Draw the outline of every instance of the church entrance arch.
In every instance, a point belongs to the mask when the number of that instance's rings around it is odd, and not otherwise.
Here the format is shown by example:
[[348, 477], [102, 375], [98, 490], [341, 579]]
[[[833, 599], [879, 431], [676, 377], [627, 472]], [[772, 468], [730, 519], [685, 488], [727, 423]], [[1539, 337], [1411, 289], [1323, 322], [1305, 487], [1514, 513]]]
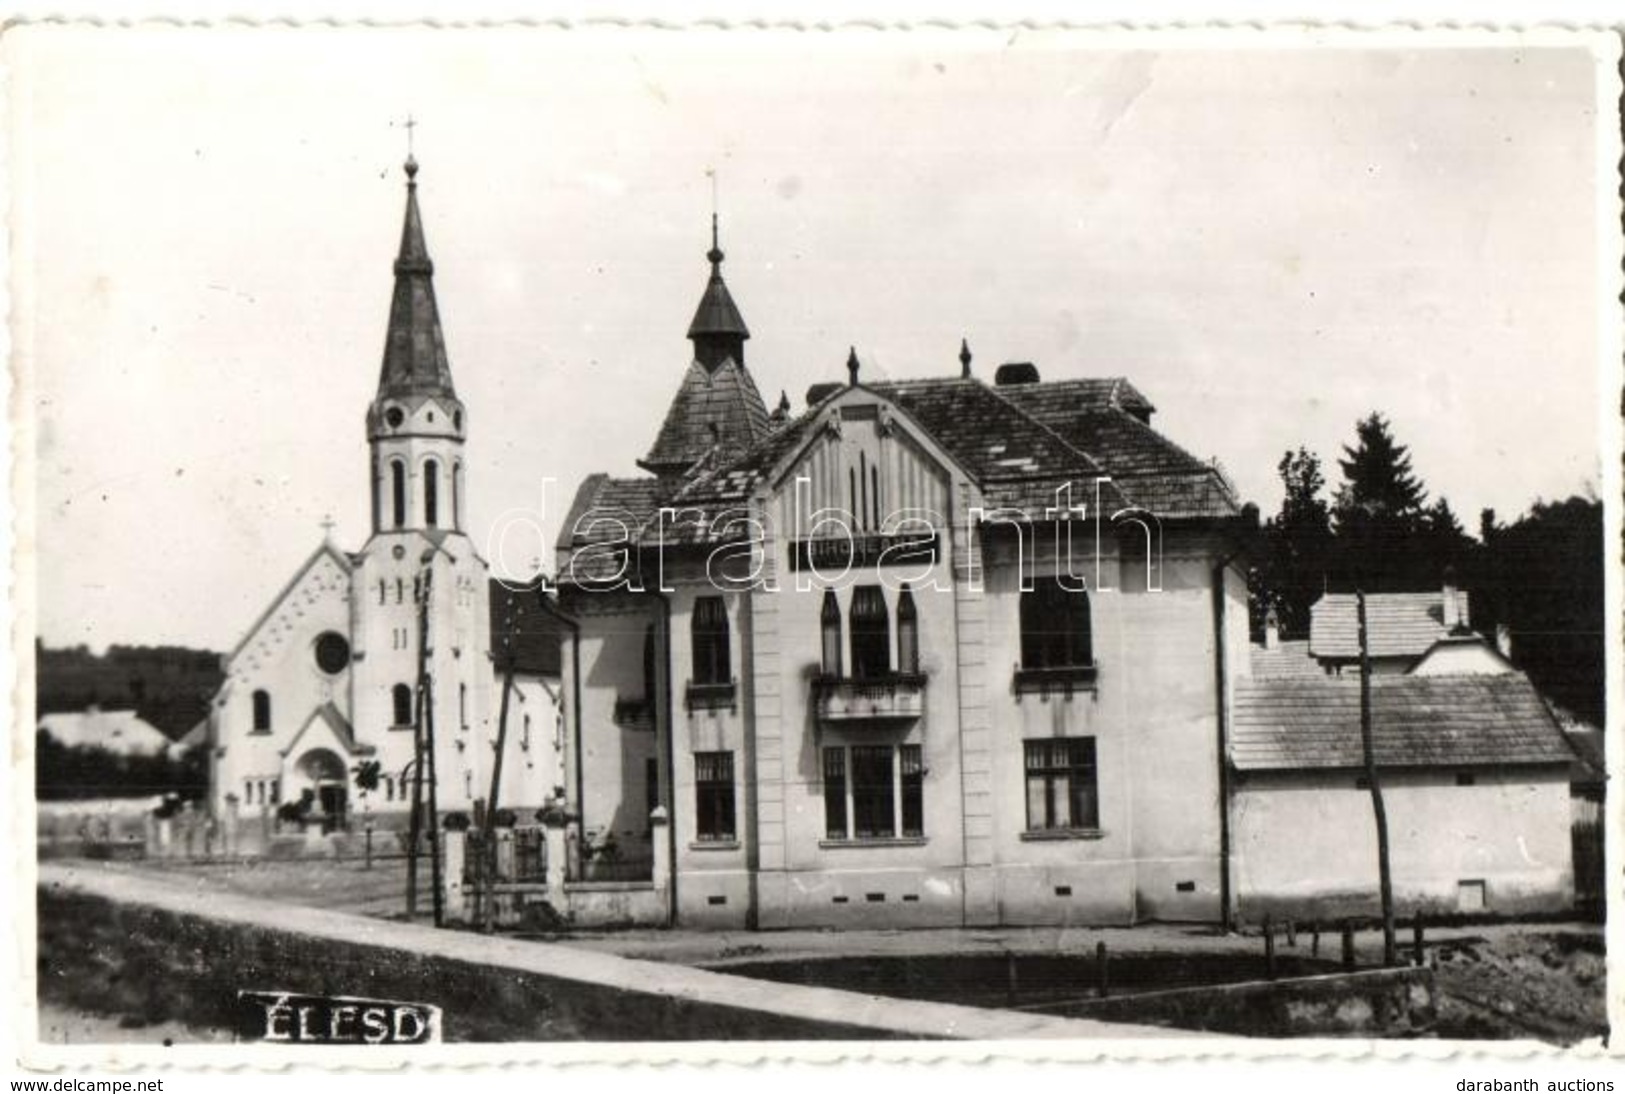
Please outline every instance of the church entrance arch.
[[343, 760], [332, 749], [314, 748], [304, 752], [295, 765], [295, 770], [304, 785], [314, 796], [315, 816], [320, 822], [325, 833], [344, 828], [347, 811], [348, 787], [347, 771]]

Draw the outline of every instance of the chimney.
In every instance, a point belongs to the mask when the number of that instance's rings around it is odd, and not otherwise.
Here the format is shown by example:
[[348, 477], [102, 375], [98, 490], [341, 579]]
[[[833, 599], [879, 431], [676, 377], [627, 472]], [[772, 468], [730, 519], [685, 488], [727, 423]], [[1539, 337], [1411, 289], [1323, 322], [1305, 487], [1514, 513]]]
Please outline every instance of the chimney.
[[995, 386], [1010, 386], [1026, 384], [1035, 384], [1040, 382], [1040, 375], [1036, 366], [1029, 362], [1007, 362], [999, 366], [995, 373]]
[[1513, 661], [1513, 643], [1511, 627], [1504, 623], [1499, 623], [1495, 629], [1495, 644], [1499, 653], [1509, 661]]
[[1264, 626], [1264, 646], [1266, 650], [1275, 650], [1279, 648], [1280, 637], [1278, 616], [1275, 607], [1270, 607], [1266, 614]]
[[1442, 595], [1442, 624], [1447, 632], [1453, 633], [1464, 624], [1460, 614], [1455, 570], [1453, 566], [1448, 566], [1444, 569]]

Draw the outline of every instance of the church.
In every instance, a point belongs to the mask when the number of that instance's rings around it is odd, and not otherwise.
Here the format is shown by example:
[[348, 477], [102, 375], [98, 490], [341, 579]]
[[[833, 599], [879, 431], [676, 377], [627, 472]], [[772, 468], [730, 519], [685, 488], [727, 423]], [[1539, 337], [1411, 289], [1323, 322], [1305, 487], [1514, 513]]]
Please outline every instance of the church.
[[[251, 850], [271, 834], [278, 811], [298, 811], [303, 829], [333, 833], [370, 825], [405, 829], [415, 787], [432, 783], [440, 813], [465, 812], [488, 800], [497, 739], [504, 739], [499, 805], [533, 813], [564, 786], [556, 638], [536, 596], [494, 582], [467, 529], [469, 418], [453, 383], [417, 194], [418, 164], [407, 158], [406, 204], [379, 382], [364, 418], [371, 484], [371, 532], [361, 550], [350, 552], [324, 538], [225, 658], [226, 678], [212, 705], [208, 725], [212, 815], [235, 829], [239, 846]], [[498, 722], [505, 679], [510, 690], [506, 734]], [[357, 772], [374, 764], [375, 787], [363, 791]], [[433, 749], [417, 747], [418, 725], [432, 728]]]

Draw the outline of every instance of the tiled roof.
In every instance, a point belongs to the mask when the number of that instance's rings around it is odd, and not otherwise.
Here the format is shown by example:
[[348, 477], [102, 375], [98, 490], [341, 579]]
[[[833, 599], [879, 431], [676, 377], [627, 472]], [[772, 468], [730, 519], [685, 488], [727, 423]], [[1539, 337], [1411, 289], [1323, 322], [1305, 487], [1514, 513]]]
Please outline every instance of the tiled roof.
[[[1097, 502], [1111, 513], [1136, 504], [1164, 517], [1225, 517], [1238, 512], [1234, 497], [1216, 470], [1170, 443], [1133, 415], [1150, 413], [1150, 403], [1122, 379], [1025, 385], [1018, 400], [975, 379], [957, 378], [875, 382], [864, 387], [894, 405], [979, 484], [988, 509], [1016, 509], [1030, 521], [1044, 521], [1062, 483], [1074, 483], [1074, 502], [1096, 507], [1096, 480], [1103, 480]], [[701, 386], [710, 376], [700, 364], [693, 365], [646, 466], [653, 468], [681, 453], [692, 471], [684, 478], [624, 480], [595, 475], [581, 486], [560, 546], [568, 547], [615, 538], [619, 530], [610, 526], [594, 537], [570, 535], [575, 518], [590, 510], [621, 510], [643, 516], [642, 544], [651, 545], [661, 536], [667, 544], [716, 541], [715, 531], [690, 520], [658, 529], [653, 520], [662, 504], [699, 512], [704, 523], [748, 500], [767, 473], [809, 438], [824, 406], [850, 389], [838, 385], [795, 420], [779, 424], [769, 420], [748, 374], [729, 361], [715, 375], [734, 370], [749, 385], [755, 443], [731, 456], [726, 445], [708, 442], [701, 448], [694, 423], [705, 422]], [[1052, 386], [1060, 394], [1035, 400], [1029, 393]], [[1040, 418], [1024, 406], [1048, 407]], [[1079, 439], [1096, 445], [1086, 451]]]
[[540, 599], [548, 595], [537, 587], [512, 587], [492, 578], [489, 584], [491, 645], [499, 673], [505, 666], [501, 654], [512, 645], [515, 671], [522, 675], [558, 677], [561, 671], [561, 640], [563, 629], [555, 613], [544, 608]]
[[[1375, 758], [1381, 767], [1409, 767], [1571, 763], [1575, 756], [1559, 727], [1527, 678], [1518, 673], [1446, 676], [1371, 676], [1372, 723]], [[1245, 771], [1359, 768], [1362, 764], [1359, 678], [1325, 677], [1318, 679], [1269, 679], [1242, 681], [1237, 685], [1232, 722], [1231, 753], [1235, 768]]]
[[711, 274], [689, 329], [688, 337], [693, 339], [708, 335], [721, 334], [749, 338], [749, 332], [739, 310], [726, 286], [720, 271], [720, 252], [713, 252], [718, 254], [718, 261], [713, 263]]
[[753, 379], [745, 367], [729, 357], [712, 370], [697, 360], [691, 363], [671, 403], [657, 438], [641, 465], [654, 471], [684, 470], [710, 455], [728, 458], [745, 452], [770, 431], [769, 413]]
[[[1418, 657], [1451, 632], [1444, 624], [1442, 590], [1418, 593], [1367, 593], [1366, 602], [1369, 654], [1373, 657]], [[1359, 657], [1356, 595], [1327, 593], [1315, 602], [1311, 609], [1310, 651], [1318, 658], [1355, 658]], [[1467, 618], [1468, 598], [1465, 591], [1458, 590], [1457, 595], [1462, 619]]]
[[1231, 516], [1240, 509], [1231, 489], [1218, 468], [1201, 460], [1156, 431], [1145, 421], [1152, 409], [1150, 402], [1123, 379], [1046, 382], [998, 387], [993, 390], [1098, 461], [1129, 500], [1163, 518]]
[[1261, 645], [1251, 645], [1250, 650], [1251, 675], [1255, 678], [1322, 678], [1327, 674], [1321, 664], [1310, 656], [1308, 639], [1280, 641], [1276, 649], [1270, 650]]

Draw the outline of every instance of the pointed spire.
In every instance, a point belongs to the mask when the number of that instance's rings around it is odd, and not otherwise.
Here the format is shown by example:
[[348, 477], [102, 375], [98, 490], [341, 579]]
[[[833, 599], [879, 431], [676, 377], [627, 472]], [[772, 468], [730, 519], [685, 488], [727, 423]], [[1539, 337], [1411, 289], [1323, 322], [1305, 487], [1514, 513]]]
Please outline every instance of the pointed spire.
[[791, 408], [791, 403], [785, 390], [781, 389], [781, 398], [778, 405], [778, 410], [783, 414], [788, 414]]
[[967, 339], [963, 338], [959, 355], [959, 360], [962, 366], [962, 378], [971, 379], [971, 369], [972, 355], [969, 349]]
[[849, 356], [846, 363], [846, 366], [849, 373], [849, 383], [852, 387], [857, 385], [860, 365], [855, 350], [855, 346], [849, 348]]
[[722, 276], [721, 265], [725, 257], [720, 247], [717, 213], [712, 214], [712, 245], [706, 256], [711, 266], [709, 280], [688, 332], [688, 338], [693, 342], [695, 357], [712, 372], [730, 357], [739, 365], [744, 365], [744, 342], [750, 334]]
[[404, 165], [407, 182], [407, 199], [398, 255], [394, 264], [395, 282], [379, 384], [378, 398], [432, 393], [455, 397], [433, 286], [434, 267], [428, 252], [417, 197], [418, 163], [410, 151]]

